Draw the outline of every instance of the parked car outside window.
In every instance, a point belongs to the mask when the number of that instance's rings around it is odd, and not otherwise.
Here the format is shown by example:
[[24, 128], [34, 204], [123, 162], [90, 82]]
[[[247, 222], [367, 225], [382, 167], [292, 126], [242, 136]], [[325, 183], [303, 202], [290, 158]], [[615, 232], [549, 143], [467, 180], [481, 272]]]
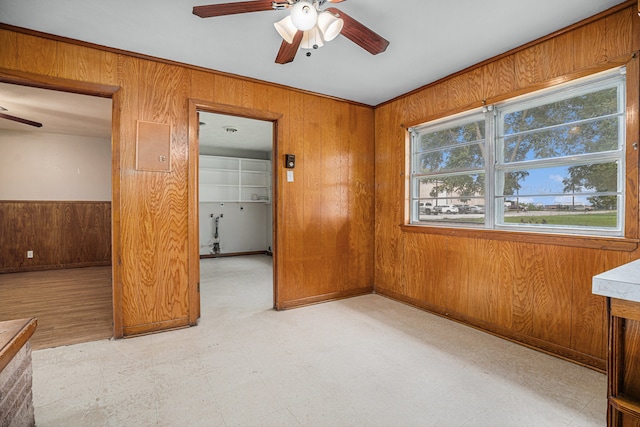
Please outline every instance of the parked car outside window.
[[438, 213], [430, 202], [419, 202], [419, 213], [425, 215], [435, 215]]
[[454, 205], [441, 205], [435, 207], [435, 211], [439, 213], [450, 213], [455, 214], [459, 213], [459, 208]]

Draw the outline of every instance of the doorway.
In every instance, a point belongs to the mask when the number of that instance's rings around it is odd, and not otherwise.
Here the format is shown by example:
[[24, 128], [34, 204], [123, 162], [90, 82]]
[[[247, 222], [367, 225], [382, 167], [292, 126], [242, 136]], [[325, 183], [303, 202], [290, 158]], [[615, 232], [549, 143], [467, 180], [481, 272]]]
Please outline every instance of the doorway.
[[113, 327], [111, 214], [112, 150], [111, 140], [112, 114], [112, 99], [6, 82], [0, 82], [0, 105], [3, 109], [0, 124], [0, 174], [3, 185], [0, 191], [2, 241], [0, 273], [0, 321], [24, 317], [37, 317], [39, 325], [32, 340], [34, 348], [43, 348], [113, 337]]
[[209, 263], [217, 259], [241, 256], [272, 256], [273, 297], [271, 306], [276, 307], [277, 295], [276, 263], [277, 259], [276, 241], [277, 229], [276, 219], [277, 205], [276, 181], [278, 120], [282, 116], [268, 112], [216, 104], [196, 104], [192, 102], [190, 106], [190, 126], [192, 136], [190, 142], [190, 152], [194, 161], [190, 162], [191, 179], [190, 187], [198, 190], [191, 198], [191, 211], [196, 211], [195, 218], [189, 223], [198, 225], [190, 230], [191, 240], [190, 246], [191, 268], [195, 269], [195, 258], [198, 262], [197, 275], [200, 284], [200, 261]]

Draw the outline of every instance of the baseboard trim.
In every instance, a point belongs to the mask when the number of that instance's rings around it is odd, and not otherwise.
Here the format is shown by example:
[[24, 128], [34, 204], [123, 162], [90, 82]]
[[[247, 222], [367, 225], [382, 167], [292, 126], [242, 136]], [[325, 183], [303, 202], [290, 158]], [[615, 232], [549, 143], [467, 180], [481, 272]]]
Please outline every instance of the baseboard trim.
[[277, 303], [275, 309], [278, 310], [283, 310], [311, 305], [331, 301], [354, 297], [373, 293], [373, 286], [367, 286], [369, 287], [358, 288], [345, 291], [334, 292], [315, 296], [285, 301]]
[[124, 332], [124, 338], [145, 335], [158, 332], [163, 332], [169, 330], [185, 328], [190, 326], [187, 318], [180, 318], [171, 320], [131, 326], [124, 326], [123, 330]]
[[223, 257], [245, 256], [248, 255], [272, 255], [272, 253], [268, 251], [248, 251], [246, 252], [223, 253], [215, 254], [206, 254], [200, 255], [200, 259], [216, 258]]
[[606, 360], [602, 359], [586, 354], [552, 343], [542, 340], [507, 329], [463, 314], [450, 311], [438, 306], [397, 293], [377, 286], [374, 291], [375, 293], [388, 298], [417, 308], [428, 312], [457, 322], [507, 340], [530, 348], [571, 362], [604, 373], [606, 372]]
[[10, 273], [27, 272], [36, 271], [55, 270], [68, 269], [90, 267], [110, 266], [112, 265], [111, 261], [96, 261], [94, 262], [85, 262], [70, 264], [43, 265], [35, 266], [9, 267], [4, 268], [0, 268], [0, 274], [5, 273]]

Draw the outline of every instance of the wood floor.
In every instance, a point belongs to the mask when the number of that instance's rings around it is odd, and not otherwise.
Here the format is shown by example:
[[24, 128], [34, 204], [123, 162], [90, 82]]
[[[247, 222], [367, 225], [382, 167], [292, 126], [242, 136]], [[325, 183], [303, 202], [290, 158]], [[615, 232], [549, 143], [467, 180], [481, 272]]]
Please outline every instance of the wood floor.
[[32, 349], [40, 349], [110, 338], [113, 334], [112, 319], [112, 303], [111, 266], [105, 267], [91, 267], [70, 269], [0, 274], [0, 321], [31, 317], [37, 317], [38, 323], [36, 331], [31, 339]]

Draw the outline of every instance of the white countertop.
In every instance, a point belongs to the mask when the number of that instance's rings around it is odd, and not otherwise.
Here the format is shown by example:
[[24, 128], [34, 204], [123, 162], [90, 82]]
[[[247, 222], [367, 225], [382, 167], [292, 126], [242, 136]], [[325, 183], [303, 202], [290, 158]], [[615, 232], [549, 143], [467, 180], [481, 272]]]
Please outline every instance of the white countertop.
[[631, 301], [640, 302], [640, 259], [594, 276], [592, 280], [592, 293], [608, 297]]

